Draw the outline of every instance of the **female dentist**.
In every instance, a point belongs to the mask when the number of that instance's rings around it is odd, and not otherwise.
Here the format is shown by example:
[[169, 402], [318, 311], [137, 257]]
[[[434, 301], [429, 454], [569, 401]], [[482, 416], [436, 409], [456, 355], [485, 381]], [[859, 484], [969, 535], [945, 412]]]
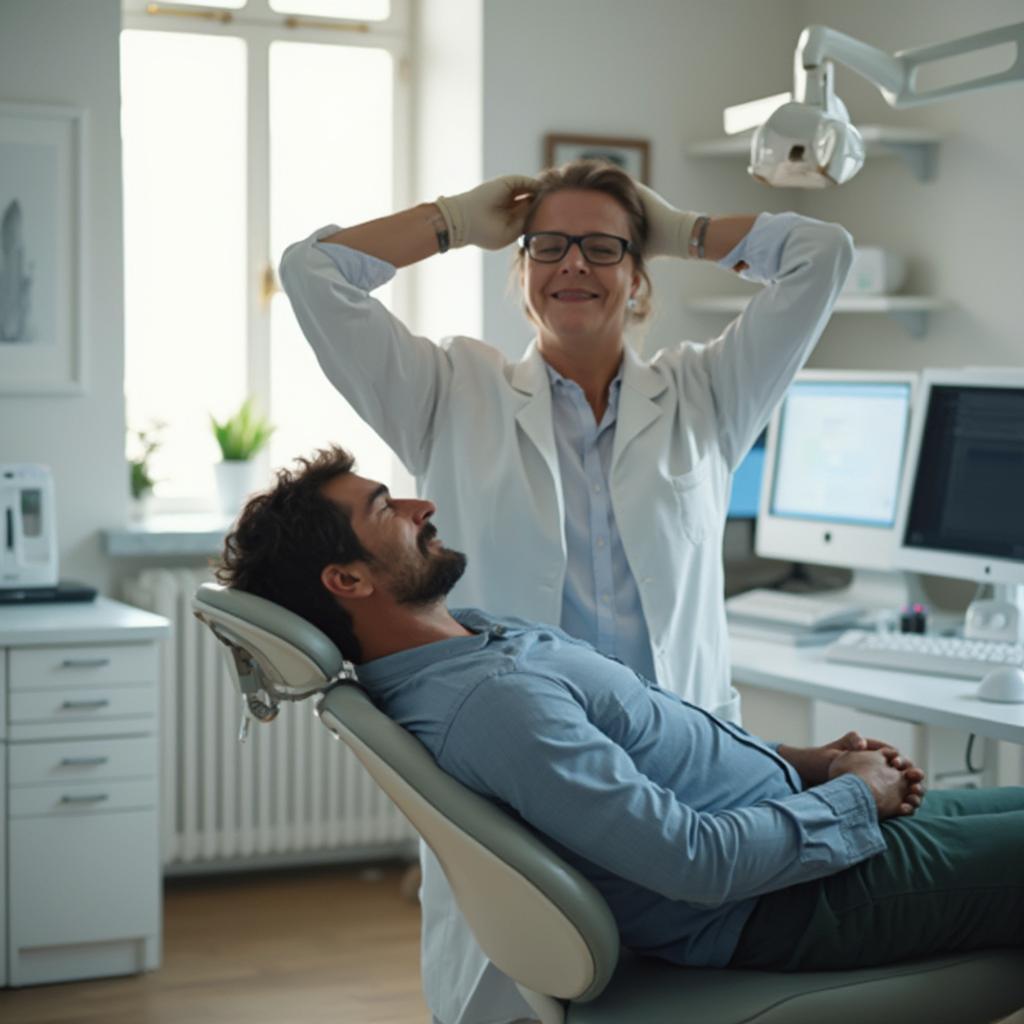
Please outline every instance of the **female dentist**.
[[[304, 332], [329, 380], [415, 475], [421, 496], [439, 499], [438, 530], [448, 546], [467, 552], [468, 569], [450, 602], [559, 625], [686, 699], [735, 722], [740, 712], [729, 674], [721, 546], [731, 475], [819, 338], [852, 262], [852, 239], [843, 228], [789, 213], [713, 218], [680, 211], [615, 167], [582, 161], [532, 177], [502, 176], [466, 192], [349, 228], [324, 227], [285, 251], [280, 276]], [[452, 336], [438, 344], [413, 334], [369, 294], [401, 268], [462, 245], [498, 250], [519, 238], [518, 275], [535, 339], [516, 364], [482, 341]], [[498, 1024], [532, 1016], [511, 981], [486, 960], [460, 914], [437, 862], [427, 850], [424, 857], [422, 970], [427, 1001], [437, 1024]], [[765, 286], [719, 337], [704, 345], [683, 342], [642, 361], [625, 342], [626, 327], [647, 315], [651, 293], [645, 260], [655, 256], [711, 260]]]

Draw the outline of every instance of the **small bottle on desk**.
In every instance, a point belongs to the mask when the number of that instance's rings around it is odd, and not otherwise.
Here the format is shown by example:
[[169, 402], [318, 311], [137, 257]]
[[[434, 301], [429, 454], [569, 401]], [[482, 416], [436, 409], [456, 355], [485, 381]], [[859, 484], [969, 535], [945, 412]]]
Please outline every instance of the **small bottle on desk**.
[[927, 610], [922, 604], [918, 603], [904, 608], [900, 616], [900, 633], [910, 633], [925, 634], [927, 625]]

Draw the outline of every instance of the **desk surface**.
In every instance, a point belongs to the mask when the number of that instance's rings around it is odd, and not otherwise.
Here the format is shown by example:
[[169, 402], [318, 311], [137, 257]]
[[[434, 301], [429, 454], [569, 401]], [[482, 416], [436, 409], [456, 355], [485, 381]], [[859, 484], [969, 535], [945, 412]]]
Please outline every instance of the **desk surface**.
[[89, 602], [47, 603], [0, 606], [0, 645], [27, 646], [59, 644], [142, 641], [164, 638], [170, 630], [170, 623], [160, 616], [102, 597]]
[[970, 732], [997, 740], [1024, 743], [1024, 704], [999, 704], [980, 700], [975, 695], [978, 683], [974, 681], [856, 666], [825, 661], [824, 648], [800, 648], [758, 640], [734, 638], [730, 641], [733, 680], [738, 683], [847, 706], [900, 719]]

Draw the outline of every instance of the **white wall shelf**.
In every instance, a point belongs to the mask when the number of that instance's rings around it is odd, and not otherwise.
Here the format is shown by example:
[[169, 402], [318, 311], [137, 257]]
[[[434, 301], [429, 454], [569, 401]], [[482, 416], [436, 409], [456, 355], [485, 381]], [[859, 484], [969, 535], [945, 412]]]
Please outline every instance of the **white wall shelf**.
[[[886, 314], [899, 321], [912, 336], [921, 338], [926, 332], [929, 313], [944, 309], [948, 305], [941, 300], [925, 296], [895, 295], [850, 295], [840, 297], [832, 310], [836, 313], [857, 313]], [[686, 302], [686, 308], [694, 312], [735, 314], [742, 311], [750, 299], [749, 295], [723, 295], [696, 299]]]
[[[865, 144], [866, 156], [897, 156], [905, 161], [918, 181], [931, 181], [935, 174], [939, 144], [942, 140], [941, 136], [929, 130], [910, 127], [897, 127], [881, 125], [857, 125]], [[691, 145], [687, 151], [690, 156], [701, 158], [734, 157], [749, 157], [753, 130], [739, 134]]]

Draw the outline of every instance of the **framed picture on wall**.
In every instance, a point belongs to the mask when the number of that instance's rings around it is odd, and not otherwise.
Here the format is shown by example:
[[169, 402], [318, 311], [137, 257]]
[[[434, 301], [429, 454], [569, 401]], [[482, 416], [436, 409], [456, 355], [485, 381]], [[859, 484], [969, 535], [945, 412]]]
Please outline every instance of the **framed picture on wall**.
[[650, 142], [640, 139], [553, 133], [544, 136], [544, 167], [557, 166], [572, 160], [583, 159], [603, 160], [621, 168], [641, 182], [649, 185], [650, 163]]
[[0, 395], [80, 394], [84, 390], [83, 293], [84, 192], [83, 183], [84, 111], [74, 108], [0, 103]]

